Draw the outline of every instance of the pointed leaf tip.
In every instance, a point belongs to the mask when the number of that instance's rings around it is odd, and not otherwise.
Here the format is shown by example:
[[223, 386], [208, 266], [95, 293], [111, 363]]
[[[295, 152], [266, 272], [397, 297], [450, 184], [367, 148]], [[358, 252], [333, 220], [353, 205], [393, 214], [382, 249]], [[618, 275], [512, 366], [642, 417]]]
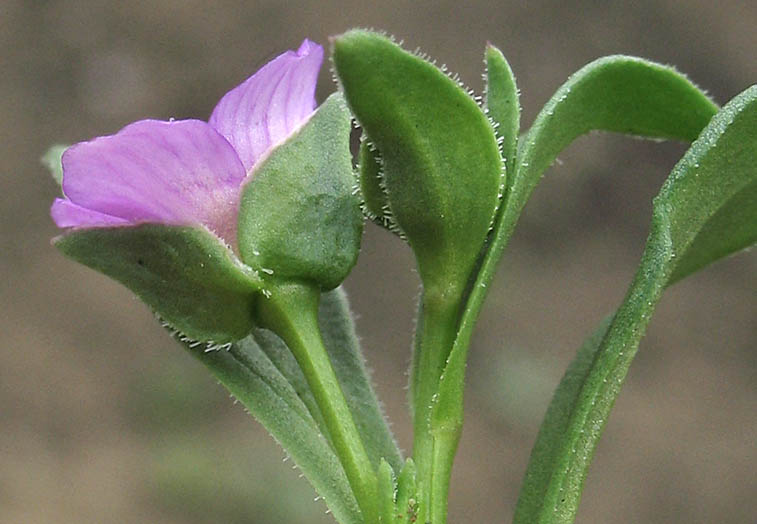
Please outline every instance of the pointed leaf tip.
[[605, 321], [579, 352], [554, 395], [533, 450], [516, 510], [514, 523], [551, 522], [574, 522], [585, 478], [602, 431], [654, 309], [665, 287], [717, 259], [754, 243], [757, 239], [757, 86], [753, 86], [736, 97], [715, 115], [673, 170], [654, 202], [652, 228], [639, 268], [623, 302], [615, 314]]
[[502, 141], [502, 153], [508, 173], [514, 173], [518, 137], [520, 126], [520, 107], [518, 91], [514, 76], [508, 63], [501, 51], [488, 42], [485, 53], [486, 73], [486, 95], [485, 102], [489, 117], [497, 127], [496, 132], [498, 139]]

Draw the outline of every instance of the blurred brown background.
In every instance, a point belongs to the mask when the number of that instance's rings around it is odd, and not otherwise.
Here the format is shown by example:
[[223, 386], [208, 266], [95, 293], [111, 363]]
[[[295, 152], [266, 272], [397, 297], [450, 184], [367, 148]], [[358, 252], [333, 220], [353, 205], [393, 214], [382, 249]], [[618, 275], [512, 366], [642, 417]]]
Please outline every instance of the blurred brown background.
[[[0, 243], [0, 334], [0, 523], [299, 523], [330, 522], [309, 486], [282, 462], [283, 452], [204, 371], [161, 330], [148, 310], [120, 286], [63, 258], [48, 243], [56, 233], [47, 209], [58, 190], [38, 160], [48, 146], [110, 133], [139, 118], [206, 118], [220, 96], [279, 52], [297, 46], [305, 36], [325, 44], [328, 36], [355, 26], [382, 28], [431, 54], [480, 93], [483, 49], [487, 39], [504, 49], [521, 86], [524, 127], [567, 76], [592, 59], [612, 53], [634, 54], [675, 65], [722, 103], [757, 80], [757, 3], [660, 2], [301, 2], [186, 1], [126, 2], [1, 0], [0, 5]], [[509, 523], [532, 442], [552, 390], [581, 340], [621, 300], [645, 242], [651, 199], [685, 147], [592, 134], [566, 151], [537, 189], [505, 257], [478, 327], [469, 368], [467, 423], [452, 484], [450, 523]], [[757, 258], [753, 253], [726, 260], [671, 288], [662, 300], [597, 452], [578, 518], [582, 523], [757, 523]], [[411, 440], [404, 399], [417, 279], [407, 247], [386, 232], [368, 226], [360, 261], [347, 283], [368, 358], [400, 442], [406, 450]], [[335, 88], [325, 67], [318, 92], [321, 99]]]

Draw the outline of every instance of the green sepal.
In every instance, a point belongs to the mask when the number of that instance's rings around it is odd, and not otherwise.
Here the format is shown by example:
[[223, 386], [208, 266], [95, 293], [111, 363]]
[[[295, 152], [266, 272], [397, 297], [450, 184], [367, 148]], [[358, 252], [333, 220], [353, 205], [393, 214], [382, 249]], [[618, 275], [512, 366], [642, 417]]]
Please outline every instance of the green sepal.
[[513, 173], [515, 166], [518, 136], [520, 127], [520, 108], [518, 91], [515, 79], [507, 60], [499, 49], [488, 43], [485, 53], [486, 75], [486, 87], [485, 106], [489, 117], [495, 124], [495, 132], [501, 143], [501, 149], [507, 172]]
[[[746, 209], [739, 207], [753, 202], [757, 180], [757, 86], [753, 86], [730, 101], [712, 120], [675, 167], [654, 202], [652, 228], [639, 268], [622, 304], [610, 321], [603, 324], [583, 347], [555, 393], [532, 454], [516, 510], [515, 524], [548, 523], [570, 523], [574, 521], [587, 471], [603, 429], [653, 311], [665, 287], [720, 257], [750, 245], [757, 239], [757, 212], [754, 205]], [[746, 220], [743, 224], [734, 218]]]
[[132, 291], [149, 306], [170, 326], [192, 340], [224, 343], [244, 338], [253, 327], [253, 300], [263, 284], [257, 272], [241, 263], [220, 239], [205, 229], [155, 224], [137, 226], [73, 230], [53, 240], [55, 246], [67, 256], [120, 282]]
[[340, 524], [365, 524], [342, 466], [326, 436], [311, 415], [295, 387], [267, 355], [265, 350], [251, 336], [215, 351], [206, 351], [204, 347], [184, 342], [184, 347], [207, 367], [211, 372], [249, 411], [279, 443], [319, 494]]
[[63, 174], [62, 163], [61, 159], [64, 152], [69, 146], [57, 144], [50, 147], [40, 159], [43, 165], [49, 170], [51, 175], [57, 184], [62, 187]]
[[431, 63], [402, 49], [384, 36], [369, 31], [353, 30], [333, 39], [333, 60], [338, 78], [350, 108], [370, 141], [377, 147], [382, 159], [384, 184], [392, 217], [414, 250], [422, 280], [427, 288], [431, 285], [447, 286], [450, 281], [460, 286], [465, 286], [486, 238], [496, 210], [503, 173], [502, 161], [492, 126], [479, 106], [459, 85]]
[[238, 226], [238, 240], [242, 261], [279, 281], [293, 280], [311, 283], [323, 290], [333, 289], [341, 283], [355, 264], [359, 248], [363, 222], [349, 147], [350, 115], [340, 95], [336, 94], [328, 98], [304, 126], [285, 142], [276, 148], [256, 167], [242, 193]]

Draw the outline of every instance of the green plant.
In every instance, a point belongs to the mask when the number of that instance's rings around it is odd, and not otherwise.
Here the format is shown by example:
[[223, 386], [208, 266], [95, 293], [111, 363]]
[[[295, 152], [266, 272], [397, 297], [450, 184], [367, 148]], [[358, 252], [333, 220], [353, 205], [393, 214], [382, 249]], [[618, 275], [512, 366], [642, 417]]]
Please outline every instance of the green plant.
[[[354, 30], [332, 39], [332, 58], [340, 91], [316, 110], [311, 98], [321, 49], [306, 41], [297, 53], [282, 55], [221, 101], [209, 123], [136, 123], [118, 134], [75, 146], [63, 153], [62, 171], [58, 168], [59, 148], [47, 157], [68, 198], [57, 201], [52, 212], [60, 226], [72, 228], [55, 242], [64, 253], [123, 282], [150, 305], [182, 344], [232, 392], [286, 449], [341, 523], [446, 523], [450, 473], [463, 425], [463, 385], [471, 336], [498, 262], [532, 191], [557, 155], [577, 137], [594, 130], [693, 142], [655, 198], [650, 232], [638, 271], [623, 302], [584, 343], [555, 393], [534, 447], [514, 518], [517, 523], [572, 523], [595, 448], [654, 308], [665, 288], [716, 260], [757, 242], [757, 85], [745, 90], [721, 108], [675, 70], [639, 58], [614, 56], [598, 59], [574, 74], [552, 97], [529, 130], [522, 134], [516, 81], [501, 51], [486, 47], [486, 95], [480, 102], [435, 65], [374, 32]], [[409, 397], [414, 427], [413, 457], [404, 460], [382, 415], [365, 367], [344, 293], [338, 288], [356, 260], [362, 225], [358, 194], [366, 216], [405, 239], [413, 250], [422, 284]], [[179, 210], [165, 208], [148, 192], [123, 203], [106, 186], [88, 193], [75, 184], [102, 168], [128, 196], [136, 185], [123, 174], [161, 179], [152, 191], [172, 195]], [[349, 112], [363, 130], [357, 173], [353, 173], [349, 148]], [[291, 79], [306, 73], [311, 80], [298, 83]]]

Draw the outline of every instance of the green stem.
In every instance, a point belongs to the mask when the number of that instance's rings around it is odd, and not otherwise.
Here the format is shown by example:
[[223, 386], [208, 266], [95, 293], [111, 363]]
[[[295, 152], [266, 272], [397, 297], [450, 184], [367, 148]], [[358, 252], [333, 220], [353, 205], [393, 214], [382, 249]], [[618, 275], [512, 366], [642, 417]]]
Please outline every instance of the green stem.
[[432, 477], [431, 494], [430, 517], [429, 522], [436, 524], [445, 524], [447, 517], [448, 497], [452, 468], [461, 434], [461, 426], [452, 431], [439, 432], [434, 429], [434, 443], [432, 455]]
[[452, 435], [446, 432], [435, 432], [431, 424], [431, 415], [440, 380], [456, 335], [461, 294], [454, 292], [438, 293], [431, 289], [425, 289], [421, 302], [416, 362], [416, 368], [413, 372], [415, 382], [413, 392], [414, 420], [414, 441], [413, 456], [417, 469], [417, 481], [419, 504], [418, 522], [437, 524], [445, 524], [449, 478], [459, 435]]
[[378, 488], [377, 477], [363, 444], [342, 390], [330, 362], [322, 340], [318, 323], [318, 306], [321, 292], [308, 286], [287, 284], [275, 287], [270, 298], [259, 300], [259, 316], [262, 326], [273, 331], [283, 339], [294, 355], [308, 382], [322, 415], [334, 446], [359, 505], [366, 524], [378, 524]]

